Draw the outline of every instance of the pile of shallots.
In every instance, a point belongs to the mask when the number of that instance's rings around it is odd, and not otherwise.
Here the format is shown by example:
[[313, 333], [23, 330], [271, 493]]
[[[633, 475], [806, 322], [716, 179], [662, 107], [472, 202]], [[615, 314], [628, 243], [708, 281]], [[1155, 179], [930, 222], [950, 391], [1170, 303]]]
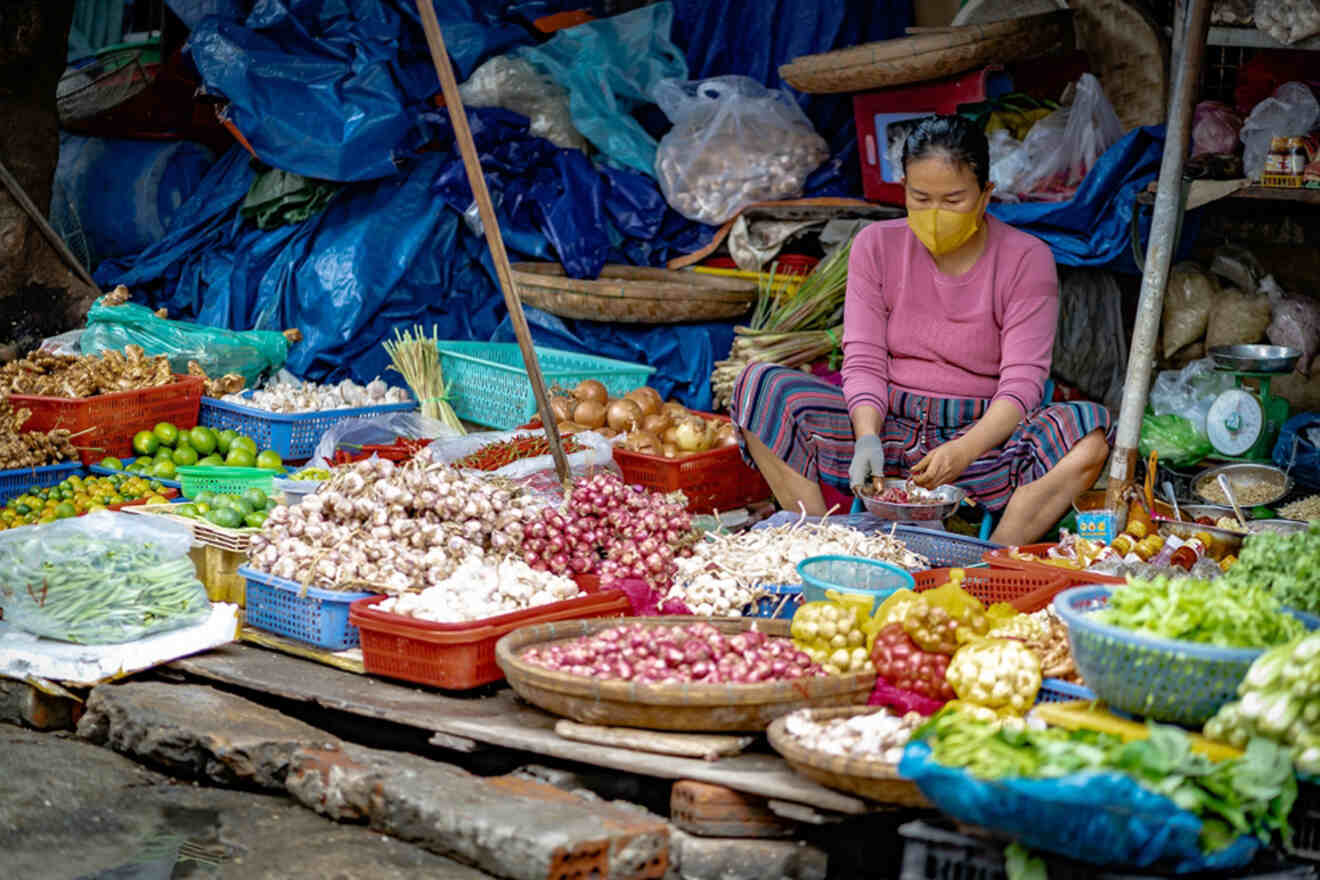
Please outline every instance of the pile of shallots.
[[272, 509], [262, 532], [251, 540], [250, 561], [256, 568], [282, 578], [326, 588], [361, 586], [390, 594], [418, 590], [444, 582], [465, 559], [502, 557], [520, 549], [526, 523], [532, 521], [537, 503], [531, 498], [433, 461], [425, 448], [412, 461], [400, 466], [376, 457], [335, 471], [335, 476], [295, 506]]
[[755, 629], [729, 636], [707, 622], [669, 626], [632, 623], [606, 629], [596, 635], [527, 649], [520, 658], [538, 666], [575, 675], [656, 684], [698, 683], [703, 684], [749, 684], [825, 676], [826, 672], [788, 639], [769, 637]]

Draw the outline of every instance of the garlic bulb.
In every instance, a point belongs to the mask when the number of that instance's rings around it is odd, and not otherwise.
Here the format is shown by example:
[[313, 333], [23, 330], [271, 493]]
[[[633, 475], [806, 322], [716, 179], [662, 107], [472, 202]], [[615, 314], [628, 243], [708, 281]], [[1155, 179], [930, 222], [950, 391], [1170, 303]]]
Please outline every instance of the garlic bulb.
[[437, 581], [423, 591], [389, 597], [377, 605], [378, 610], [441, 623], [465, 622], [484, 619], [583, 595], [570, 578], [533, 569], [520, 559], [506, 559], [493, 562], [471, 556], [461, 563], [449, 577]]
[[331, 386], [296, 380], [272, 381], [263, 388], [244, 394], [230, 394], [223, 397], [224, 401], [277, 413], [295, 413], [366, 407], [411, 402], [411, 397], [405, 389], [391, 387], [378, 377], [364, 386], [347, 379]]

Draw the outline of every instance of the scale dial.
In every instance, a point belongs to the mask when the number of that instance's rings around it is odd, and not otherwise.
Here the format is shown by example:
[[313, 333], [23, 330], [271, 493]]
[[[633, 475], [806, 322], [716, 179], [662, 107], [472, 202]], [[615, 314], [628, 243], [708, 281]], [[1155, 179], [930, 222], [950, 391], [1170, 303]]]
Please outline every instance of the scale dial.
[[1213, 402], [1206, 417], [1206, 430], [1212, 446], [1220, 453], [1229, 456], [1241, 456], [1253, 448], [1265, 429], [1265, 412], [1260, 400], [1250, 392], [1239, 388], [1224, 391]]

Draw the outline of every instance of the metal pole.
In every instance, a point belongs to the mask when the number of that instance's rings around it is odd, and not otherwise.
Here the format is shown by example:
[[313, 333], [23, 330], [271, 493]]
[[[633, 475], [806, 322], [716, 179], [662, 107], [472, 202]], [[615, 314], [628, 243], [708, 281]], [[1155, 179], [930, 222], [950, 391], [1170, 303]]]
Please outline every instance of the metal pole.
[[1147, 402], [1164, 295], [1171, 264], [1178, 245], [1177, 234], [1180, 218], [1183, 168], [1189, 145], [1192, 113], [1195, 104], [1208, 27], [1211, 0], [1187, 0], [1185, 13], [1177, 17], [1185, 24], [1174, 32], [1174, 82], [1148, 246], [1120, 413], [1114, 454], [1110, 464], [1107, 498], [1110, 508], [1115, 507], [1123, 490], [1132, 482], [1135, 472], [1142, 419]]
[[431, 0], [416, 0], [421, 20], [454, 130], [455, 136], [484, 229], [491, 256], [526, 369], [559, 478], [566, 488], [570, 480], [570, 469], [560, 438], [555, 417], [549, 405], [548, 395], [518, 291], [512, 280], [509, 262], [456, 81], [433, 4]]

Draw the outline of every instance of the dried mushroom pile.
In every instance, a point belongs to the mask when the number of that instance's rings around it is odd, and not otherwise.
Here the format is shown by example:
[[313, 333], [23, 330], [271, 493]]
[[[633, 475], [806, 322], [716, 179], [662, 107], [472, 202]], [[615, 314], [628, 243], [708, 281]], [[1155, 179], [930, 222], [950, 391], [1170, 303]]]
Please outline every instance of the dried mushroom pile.
[[175, 382], [168, 360], [163, 356], [147, 357], [140, 346], [128, 345], [124, 351], [108, 350], [97, 356], [68, 356], [36, 351], [22, 359], [0, 366], [0, 393], [36, 395], [65, 398], [85, 398], [101, 394], [155, 387]]
[[0, 398], [0, 470], [43, 466], [77, 459], [78, 454], [71, 441], [70, 431], [62, 429], [47, 432], [21, 431], [30, 416], [30, 411], [26, 409], [14, 410], [7, 398]]

